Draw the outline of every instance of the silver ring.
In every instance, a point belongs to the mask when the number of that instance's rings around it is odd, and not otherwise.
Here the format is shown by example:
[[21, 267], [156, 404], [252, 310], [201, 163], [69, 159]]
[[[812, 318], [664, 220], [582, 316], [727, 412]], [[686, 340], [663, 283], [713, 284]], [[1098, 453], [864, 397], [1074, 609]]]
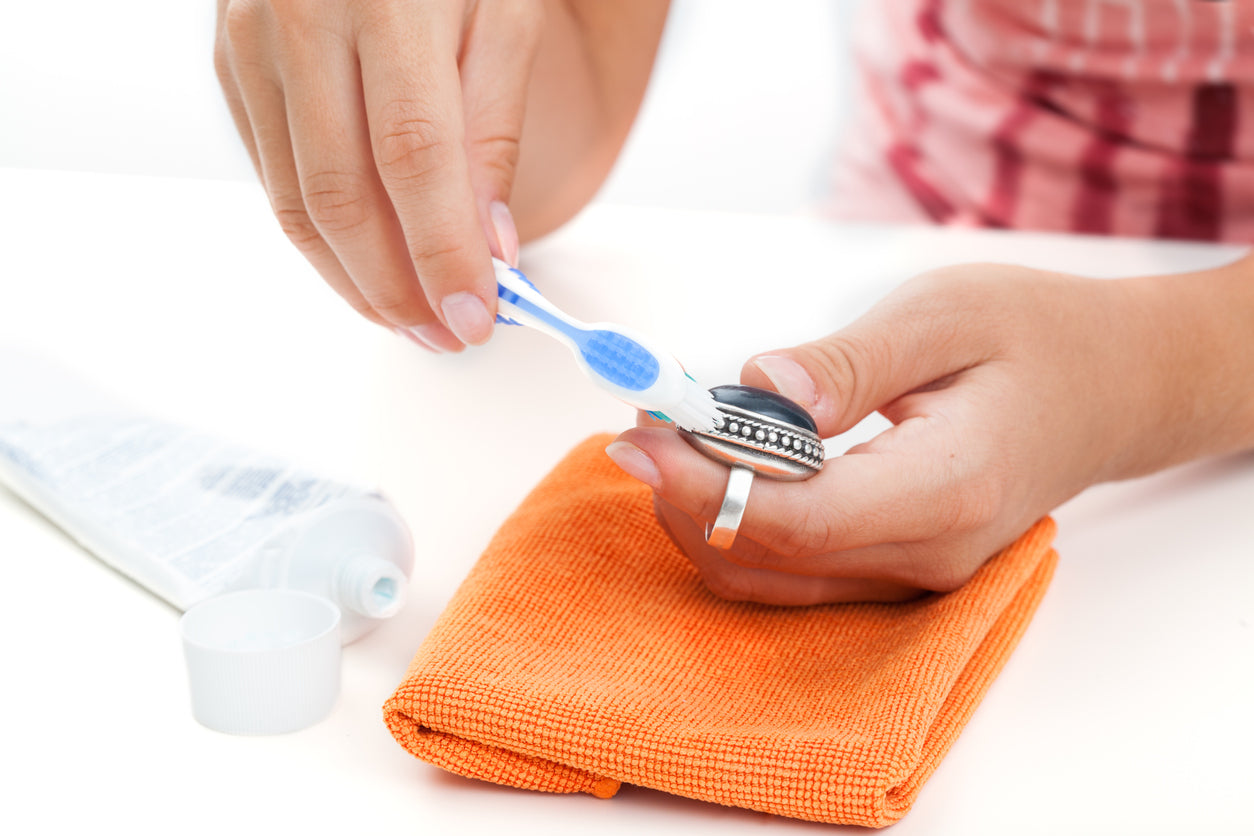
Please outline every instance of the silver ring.
[[712, 525], [706, 524], [706, 539], [708, 544], [715, 548], [723, 550], [729, 549], [735, 541], [747, 503], [753, 482], [754, 472], [751, 468], [740, 465], [734, 465], [729, 468], [729, 474], [725, 493], [716, 519]]
[[702, 454], [729, 467], [727, 486], [716, 520], [705, 531], [707, 543], [716, 549], [728, 550], [736, 539], [755, 475], [782, 481], [799, 481], [813, 477], [822, 469], [825, 452], [813, 418], [800, 406], [776, 393], [745, 386], [721, 386], [710, 390], [720, 413], [712, 430], [680, 430], [680, 435]]
[[727, 465], [748, 467], [759, 475], [776, 480], [799, 481], [813, 477], [821, 470], [826, 452], [812, 417], [799, 406], [776, 393], [745, 386], [720, 386], [709, 390], [715, 399], [719, 413], [712, 430], [680, 429], [681, 436], [705, 456]]

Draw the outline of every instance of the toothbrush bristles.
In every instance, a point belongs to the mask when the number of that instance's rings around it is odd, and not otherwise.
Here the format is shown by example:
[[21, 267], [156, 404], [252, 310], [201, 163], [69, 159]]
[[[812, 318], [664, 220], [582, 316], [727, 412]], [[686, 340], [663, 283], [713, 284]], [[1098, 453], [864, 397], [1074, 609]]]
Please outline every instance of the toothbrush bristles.
[[674, 422], [677, 427], [700, 432], [709, 432], [715, 429], [717, 420], [720, 415], [716, 401], [709, 391], [688, 377], [686, 381], [685, 396], [682, 402], [666, 409], [666, 413]]

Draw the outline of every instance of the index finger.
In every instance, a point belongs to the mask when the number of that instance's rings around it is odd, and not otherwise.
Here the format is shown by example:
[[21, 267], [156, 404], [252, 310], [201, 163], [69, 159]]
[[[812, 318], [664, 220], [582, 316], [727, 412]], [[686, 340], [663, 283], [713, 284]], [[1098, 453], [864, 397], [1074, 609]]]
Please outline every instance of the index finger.
[[[948, 512], [954, 477], [937, 458], [886, 453], [850, 453], [827, 460], [820, 474], [803, 482], [781, 482], [762, 477], [755, 477], [738, 533], [789, 560], [793, 572], [826, 571], [829, 554], [880, 545], [928, 539], [953, 525]], [[639, 448], [655, 465], [659, 479], [653, 487], [661, 498], [699, 520], [710, 521], [716, 519], [728, 481], [728, 468], [700, 454], [669, 429], [637, 428], [626, 431], [618, 439]]]
[[457, 60], [461, 20], [451, 12], [424, 8], [422, 17], [413, 12], [366, 25], [358, 41], [366, 111], [376, 167], [399, 220], [407, 250], [432, 311], [462, 341], [478, 345], [490, 338], [496, 309], [496, 287], [486, 236], [479, 221], [464, 145], [464, 128]]

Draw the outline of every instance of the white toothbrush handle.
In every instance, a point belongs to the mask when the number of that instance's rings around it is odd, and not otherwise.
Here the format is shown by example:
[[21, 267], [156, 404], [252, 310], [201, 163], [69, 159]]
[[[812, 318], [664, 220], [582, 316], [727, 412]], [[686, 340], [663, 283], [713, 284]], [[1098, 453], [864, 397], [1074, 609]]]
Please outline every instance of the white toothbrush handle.
[[674, 357], [651, 346], [649, 340], [621, 326], [608, 323], [587, 324], [566, 314], [550, 302], [519, 271], [494, 258], [494, 267], [498, 285], [498, 313], [502, 320], [527, 326], [545, 333], [567, 346], [587, 377], [602, 388], [630, 405], [686, 427], [713, 429], [718, 412], [713, 397], [691, 379]]
[[563, 324], [570, 329], [581, 331], [587, 330], [587, 325], [562, 311], [543, 296], [521, 273], [504, 262], [494, 258], [493, 263], [498, 284], [498, 311], [499, 315], [517, 324], [526, 326], [544, 333], [574, 348], [573, 339], [561, 328]]

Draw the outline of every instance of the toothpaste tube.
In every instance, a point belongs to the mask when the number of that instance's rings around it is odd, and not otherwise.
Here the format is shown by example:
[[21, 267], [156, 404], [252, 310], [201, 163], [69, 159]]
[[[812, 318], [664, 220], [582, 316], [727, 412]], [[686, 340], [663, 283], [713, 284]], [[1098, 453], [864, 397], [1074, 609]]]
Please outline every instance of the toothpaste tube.
[[343, 642], [353, 641], [401, 609], [413, 563], [413, 542], [403, 521], [381, 494], [316, 475], [282, 460], [187, 427], [134, 412], [46, 362], [0, 348], [0, 484], [7, 487], [101, 560], [181, 610], [231, 590], [290, 587], [330, 599], [341, 608]]

